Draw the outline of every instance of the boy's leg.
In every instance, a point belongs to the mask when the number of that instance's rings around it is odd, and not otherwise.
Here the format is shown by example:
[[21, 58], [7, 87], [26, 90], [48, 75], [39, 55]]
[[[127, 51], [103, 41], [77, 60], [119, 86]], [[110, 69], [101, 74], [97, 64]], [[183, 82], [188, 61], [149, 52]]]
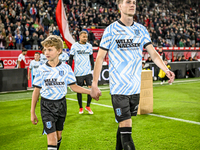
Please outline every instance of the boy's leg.
[[118, 126], [118, 129], [116, 139], [116, 150], [122, 150], [123, 148], [122, 149], [121, 137], [120, 130]]
[[[91, 88], [92, 80], [92, 74], [88, 74], [85, 78], [86, 84], [88, 87], [89, 88]], [[87, 107], [90, 107], [90, 104], [92, 99], [90, 95], [87, 95]]]
[[51, 133], [47, 134], [48, 150], [57, 150], [57, 137], [56, 132]]
[[[82, 105], [82, 94], [78, 93], [77, 92], [77, 96], [79, 107], [79, 108], [83, 108]], [[83, 86], [83, 83], [84, 81], [82, 76], [78, 77], [76, 77], [77, 83], [77, 85], [82, 86]]]

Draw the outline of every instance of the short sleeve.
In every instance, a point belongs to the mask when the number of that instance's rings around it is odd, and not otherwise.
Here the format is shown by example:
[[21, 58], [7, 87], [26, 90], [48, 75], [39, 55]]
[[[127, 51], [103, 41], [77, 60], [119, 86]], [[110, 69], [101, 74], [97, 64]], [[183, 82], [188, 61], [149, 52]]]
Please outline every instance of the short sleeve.
[[144, 41], [143, 45], [145, 45], [142, 47], [146, 48], [146, 46], [149, 46], [147, 45], [152, 44], [150, 36], [148, 31], [144, 26], [144, 37], [143, 41]]
[[20, 55], [19, 54], [18, 61], [21, 61], [22, 60], [22, 56]]
[[103, 34], [100, 44], [100, 48], [107, 51], [110, 49], [111, 42], [112, 36], [110, 30], [110, 26], [106, 28]]
[[67, 85], [72, 85], [76, 83], [76, 79], [74, 73], [71, 68], [72, 67], [68, 67], [69, 73], [68, 71]]
[[69, 59], [68, 53], [67, 55], [65, 52], [65, 60], [68, 61]]
[[70, 51], [70, 55], [74, 55], [75, 53], [75, 45], [73, 44]]
[[91, 44], [90, 47], [90, 51], [89, 55], [92, 55], [93, 53], [93, 49]]
[[37, 75], [36, 73], [33, 83], [34, 88], [35, 87], [42, 88], [42, 77], [41, 72], [42, 71], [38, 70]]
[[32, 62], [31, 60], [29, 67], [29, 69], [30, 69], [34, 68], [32, 66]]

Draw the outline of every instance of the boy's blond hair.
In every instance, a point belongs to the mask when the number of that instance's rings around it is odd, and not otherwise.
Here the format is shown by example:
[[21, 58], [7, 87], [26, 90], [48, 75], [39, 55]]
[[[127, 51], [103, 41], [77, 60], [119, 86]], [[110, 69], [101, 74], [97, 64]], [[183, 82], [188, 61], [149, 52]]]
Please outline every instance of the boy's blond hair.
[[123, 0], [116, 0], [116, 3], [117, 5], [123, 2]]
[[59, 49], [63, 50], [63, 41], [59, 36], [55, 35], [51, 35], [49, 36], [43, 41], [41, 43], [43, 47], [53, 47], [54, 46], [58, 51]]

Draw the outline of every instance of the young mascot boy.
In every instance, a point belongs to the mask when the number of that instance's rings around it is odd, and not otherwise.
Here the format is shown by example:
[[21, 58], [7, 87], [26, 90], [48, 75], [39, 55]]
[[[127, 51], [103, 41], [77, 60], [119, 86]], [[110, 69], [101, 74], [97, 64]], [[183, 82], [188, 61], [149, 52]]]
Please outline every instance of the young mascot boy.
[[34, 88], [35, 87], [32, 95], [31, 114], [31, 120], [34, 125], [38, 124], [38, 120], [35, 111], [36, 104], [40, 94], [41, 94], [41, 115], [43, 123], [44, 131], [47, 135], [48, 146], [48, 150], [55, 150], [59, 149], [60, 143], [62, 138], [61, 136], [65, 120], [66, 114], [66, 101], [65, 96], [67, 92], [67, 85], [69, 85], [72, 90], [79, 93], [90, 94], [90, 90], [82, 88], [76, 84], [76, 79], [72, 70], [70, 66], [59, 61], [59, 56], [62, 51], [63, 47], [63, 42], [60, 37], [55, 35], [51, 35], [45, 39], [42, 43], [44, 47], [45, 56], [48, 60], [46, 63], [39, 67], [38, 72], [35, 77], [33, 84]]

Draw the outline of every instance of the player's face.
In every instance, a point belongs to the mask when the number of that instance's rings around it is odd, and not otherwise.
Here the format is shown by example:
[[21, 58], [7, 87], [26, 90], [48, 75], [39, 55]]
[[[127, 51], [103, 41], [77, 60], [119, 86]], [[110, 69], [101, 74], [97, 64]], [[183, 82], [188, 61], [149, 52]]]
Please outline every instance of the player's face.
[[120, 5], [119, 3], [119, 8], [121, 12], [122, 16], [123, 14], [129, 16], [130, 17], [134, 16], [134, 15], [136, 11], [136, 0], [123, 0], [123, 1]]
[[35, 61], [39, 61], [40, 57], [40, 55], [39, 54], [35, 54], [34, 57]]
[[86, 43], [88, 39], [88, 35], [84, 33], [82, 34], [81, 34], [79, 38], [80, 38], [80, 43]]
[[61, 50], [57, 50], [54, 46], [52, 47], [44, 47], [44, 53], [47, 59], [47, 60], [52, 61], [54, 61], [58, 59], [59, 55], [61, 52]]

